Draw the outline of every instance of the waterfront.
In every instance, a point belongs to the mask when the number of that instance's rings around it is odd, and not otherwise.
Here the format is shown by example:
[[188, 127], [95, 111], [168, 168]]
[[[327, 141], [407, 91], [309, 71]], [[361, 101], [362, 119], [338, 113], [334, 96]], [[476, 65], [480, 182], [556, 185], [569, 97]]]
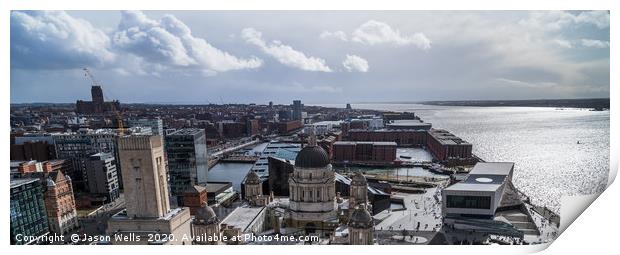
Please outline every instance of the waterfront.
[[[415, 112], [424, 121], [433, 123], [433, 127], [445, 129], [473, 144], [473, 153], [487, 161], [508, 161], [515, 162], [514, 184], [531, 198], [534, 204], [546, 206], [559, 214], [561, 195], [591, 194], [603, 191], [606, 185], [609, 171], [609, 111], [591, 111], [583, 109], [564, 109], [533, 107], [462, 107], [409, 104], [352, 104], [353, 108], [365, 109]], [[323, 105], [329, 107], [343, 107], [339, 105]]]

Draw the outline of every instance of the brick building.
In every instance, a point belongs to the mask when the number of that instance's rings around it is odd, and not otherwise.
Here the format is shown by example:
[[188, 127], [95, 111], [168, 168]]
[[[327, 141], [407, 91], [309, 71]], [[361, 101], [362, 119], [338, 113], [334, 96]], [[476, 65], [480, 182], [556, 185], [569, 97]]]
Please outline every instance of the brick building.
[[71, 179], [60, 171], [50, 172], [47, 181], [47, 186], [44, 197], [46, 210], [49, 224], [50, 231], [59, 234], [65, 234], [79, 227], [76, 208]]
[[10, 160], [31, 160], [44, 161], [49, 160], [55, 158], [55, 149], [54, 145], [50, 144], [46, 141], [27, 141], [20, 144], [11, 144], [10, 151]]
[[198, 185], [194, 185], [183, 193], [183, 206], [190, 208], [190, 214], [194, 216], [199, 209], [205, 204], [207, 204], [208, 200], [207, 192], [207, 188]]
[[372, 130], [352, 129], [348, 131], [349, 140], [354, 141], [386, 142], [395, 142], [399, 146], [409, 146], [420, 147], [426, 145], [427, 136], [427, 132], [424, 130], [408, 130], [404, 129], [398, 130]]
[[335, 142], [333, 148], [334, 148], [333, 159], [336, 162], [342, 162], [346, 161], [353, 162], [393, 162], [396, 158], [396, 152], [397, 144], [394, 142], [360, 142], [342, 141], [340, 142]]
[[467, 142], [445, 130], [439, 129], [432, 129], [428, 131], [427, 146], [428, 149], [433, 155], [436, 159], [441, 161], [449, 159], [467, 159], [472, 158], [472, 144]]
[[302, 122], [299, 120], [294, 120], [290, 121], [286, 121], [280, 122], [278, 124], [278, 132], [281, 134], [286, 134], [291, 133], [291, 132], [302, 128]]

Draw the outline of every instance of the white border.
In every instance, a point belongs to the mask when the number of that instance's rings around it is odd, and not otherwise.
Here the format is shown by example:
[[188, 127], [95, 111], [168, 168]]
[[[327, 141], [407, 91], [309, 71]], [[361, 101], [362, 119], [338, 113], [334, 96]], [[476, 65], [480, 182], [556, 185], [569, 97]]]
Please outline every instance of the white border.
[[[330, 10], [486, 10], [611, 10], [610, 42], [618, 42], [618, 33], [614, 32], [615, 24], [620, 24], [613, 1], [595, 0], [584, 1], [566, 0], [527, 0], [515, 1], [471, 0], [467, 1], [451, 0], [415, 1], [371, 0], [343, 1], [333, 0], [294, 1], [290, 0], [240, 0], [218, 1], [174, 0], [113, 0], [103, 1], [47, 0], [4, 0], [1, 8], [0, 18], [3, 22], [0, 27], [2, 60], [0, 60], [4, 93], [1, 93], [1, 100], [5, 102], [2, 124], [8, 130], [9, 126], [10, 77], [9, 16], [11, 10], [30, 9], [77, 10], [119, 10], [132, 9], [155, 10], [289, 10], [293, 9]], [[232, 252], [259, 254], [288, 253], [312, 254], [317, 252], [342, 253], [425, 253], [440, 254], [467, 253], [486, 254], [535, 252], [547, 247], [545, 246], [421, 246], [376, 246], [372, 247], [328, 246], [299, 247], [263, 246], [153, 247], [153, 246], [125, 247], [101, 246], [97, 247], [79, 246], [64, 247], [58, 246], [21, 247], [10, 246], [8, 252], [72, 253], [105, 254], [117, 252], [124, 253], [135, 252], [139, 253], [202, 252], [226, 254]], [[617, 233], [620, 229], [616, 216], [620, 210], [617, 201], [620, 190], [616, 185], [610, 188], [589, 207], [545, 253], [554, 254], [614, 250]], [[614, 180], [618, 167], [618, 133], [611, 132], [610, 182]], [[612, 103], [610, 130], [618, 130], [618, 104]], [[6, 232], [4, 243], [9, 246], [9, 227], [7, 221], [9, 212], [7, 207], [2, 213], [4, 220], [1, 228]], [[9, 160], [8, 136], [2, 136], [2, 160], [7, 164]], [[610, 70], [615, 70], [619, 49], [612, 44], [610, 51]], [[9, 204], [9, 192], [0, 192], [0, 198], [5, 205]], [[611, 99], [618, 98], [618, 89], [614, 86], [610, 86]], [[616, 84], [618, 75], [611, 71], [610, 84]], [[8, 174], [0, 175], [4, 184], [8, 184]]]

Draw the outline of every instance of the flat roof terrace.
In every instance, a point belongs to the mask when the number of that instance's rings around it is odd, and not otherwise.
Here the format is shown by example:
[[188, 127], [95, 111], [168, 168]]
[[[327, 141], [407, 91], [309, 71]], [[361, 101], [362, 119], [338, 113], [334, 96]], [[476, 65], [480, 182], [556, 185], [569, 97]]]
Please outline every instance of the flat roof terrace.
[[456, 136], [448, 131], [441, 129], [430, 129], [428, 133], [443, 145], [471, 145], [471, 144], [460, 138]]

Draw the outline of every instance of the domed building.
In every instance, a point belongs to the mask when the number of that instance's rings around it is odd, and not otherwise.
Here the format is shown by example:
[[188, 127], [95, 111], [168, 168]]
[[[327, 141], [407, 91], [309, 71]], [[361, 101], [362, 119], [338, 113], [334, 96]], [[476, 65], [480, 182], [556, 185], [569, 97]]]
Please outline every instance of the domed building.
[[356, 172], [351, 179], [351, 182], [349, 192], [350, 197], [349, 202], [350, 208], [354, 208], [357, 206], [362, 206], [367, 207], [368, 203], [368, 184], [366, 179], [361, 172]]
[[330, 163], [330, 157], [324, 149], [317, 145], [316, 137], [313, 130], [311, 130], [308, 143], [297, 155], [295, 160], [294, 171], [289, 177], [289, 218], [288, 222], [290, 227], [303, 229], [308, 233], [313, 233], [317, 232], [326, 234], [331, 232], [338, 226], [335, 187], [335, 174]]
[[203, 206], [196, 210], [195, 216], [192, 222], [192, 233], [194, 237], [194, 244], [217, 244], [220, 242], [214, 240], [214, 236], [219, 238], [220, 231], [219, 220], [212, 208], [205, 203]]
[[348, 224], [349, 230], [349, 243], [352, 245], [373, 245], [373, 231], [374, 223], [372, 217], [368, 211], [363, 207], [358, 206], [354, 210], [351, 216]]

